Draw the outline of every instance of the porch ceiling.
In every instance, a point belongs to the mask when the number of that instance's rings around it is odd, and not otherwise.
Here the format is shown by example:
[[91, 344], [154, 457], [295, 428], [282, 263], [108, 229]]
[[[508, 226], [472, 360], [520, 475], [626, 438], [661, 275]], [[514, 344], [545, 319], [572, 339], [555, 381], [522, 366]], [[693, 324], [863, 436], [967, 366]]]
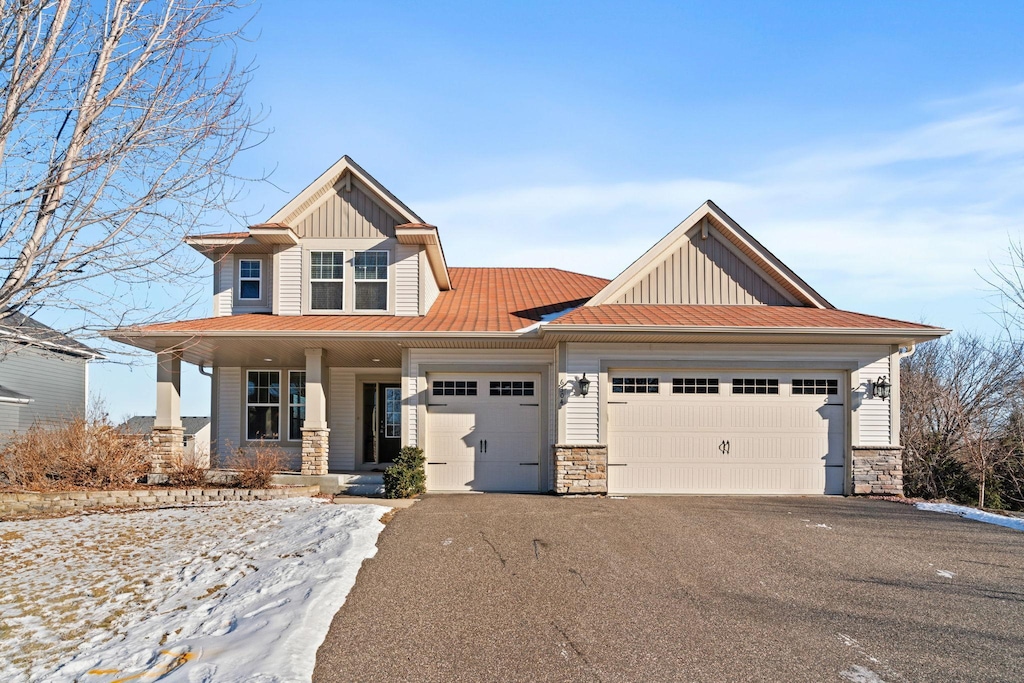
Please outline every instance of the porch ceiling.
[[153, 337], [131, 340], [132, 344], [155, 352], [174, 348], [181, 350], [183, 359], [186, 363], [227, 367], [278, 366], [305, 366], [305, 348], [323, 348], [326, 363], [331, 366], [356, 367], [384, 367], [401, 368], [402, 348], [400, 342], [381, 340], [338, 340], [310, 337], [271, 338], [265, 337]]

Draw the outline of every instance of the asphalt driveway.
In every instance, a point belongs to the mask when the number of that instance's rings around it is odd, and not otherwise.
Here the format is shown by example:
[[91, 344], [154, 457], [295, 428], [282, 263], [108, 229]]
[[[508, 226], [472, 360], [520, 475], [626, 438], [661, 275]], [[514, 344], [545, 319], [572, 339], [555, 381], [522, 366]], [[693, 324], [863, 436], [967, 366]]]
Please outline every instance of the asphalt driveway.
[[833, 498], [640, 497], [625, 499], [583, 499], [493, 494], [489, 495], [432, 495], [396, 516], [381, 535], [377, 557], [367, 561], [318, 654], [314, 681], [677, 681], [1021, 681], [1024, 677], [1024, 533], [880, 501]]

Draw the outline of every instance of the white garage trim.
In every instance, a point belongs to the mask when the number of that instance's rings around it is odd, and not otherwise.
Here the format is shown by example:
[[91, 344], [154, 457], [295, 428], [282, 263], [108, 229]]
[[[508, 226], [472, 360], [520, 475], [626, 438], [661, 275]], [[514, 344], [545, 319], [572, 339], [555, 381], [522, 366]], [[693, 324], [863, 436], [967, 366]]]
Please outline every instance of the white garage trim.
[[[763, 368], [673, 369], [646, 362], [643, 367], [610, 367], [603, 366], [602, 429], [608, 448], [608, 481], [610, 493], [718, 493], [841, 494], [847, 492], [850, 468], [849, 371], [830, 368]], [[793, 380], [828, 379], [833, 395], [801, 394]], [[734, 384], [760, 380], [756, 394], [734, 393]], [[714, 390], [708, 393], [689, 393], [707, 380]], [[673, 381], [681, 384], [674, 392]], [[623, 384], [616, 394], [616, 382]]]

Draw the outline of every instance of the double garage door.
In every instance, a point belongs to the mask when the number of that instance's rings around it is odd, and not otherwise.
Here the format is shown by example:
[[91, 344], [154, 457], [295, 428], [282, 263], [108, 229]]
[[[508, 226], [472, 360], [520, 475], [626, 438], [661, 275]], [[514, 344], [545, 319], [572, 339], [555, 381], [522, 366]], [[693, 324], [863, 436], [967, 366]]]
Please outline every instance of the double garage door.
[[519, 373], [429, 375], [427, 379], [427, 430], [425, 450], [427, 457], [427, 488], [434, 491], [539, 491], [541, 483], [541, 378], [539, 374]]
[[843, 494], [845, 441], [843, 376], [836, 373], [750, 371], [742, 372], [622, 371], [610, 372], [607, 421], [609, 461], [608, 484], [611, 493]]

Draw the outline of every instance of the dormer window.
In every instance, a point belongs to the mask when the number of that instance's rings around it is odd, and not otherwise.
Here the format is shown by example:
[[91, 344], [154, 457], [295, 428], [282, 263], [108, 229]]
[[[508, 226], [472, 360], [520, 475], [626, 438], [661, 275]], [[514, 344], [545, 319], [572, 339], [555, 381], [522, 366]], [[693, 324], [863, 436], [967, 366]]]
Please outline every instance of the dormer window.
[[310, 256], [310, 309], [320, 311], [341, 311], [344, 307], [344, 251], [311, 251]]
[[262, 277], [262, 260], [241, 259], [239, 262], [239, 291], [238, 296], [239, 300], [260, 300], [262, 295], [261, 289]]
[[355, 311], [386, 311], [388, 307], [388, 251], [364, 251], [356, 253], [353, 260], [355, 284]]

